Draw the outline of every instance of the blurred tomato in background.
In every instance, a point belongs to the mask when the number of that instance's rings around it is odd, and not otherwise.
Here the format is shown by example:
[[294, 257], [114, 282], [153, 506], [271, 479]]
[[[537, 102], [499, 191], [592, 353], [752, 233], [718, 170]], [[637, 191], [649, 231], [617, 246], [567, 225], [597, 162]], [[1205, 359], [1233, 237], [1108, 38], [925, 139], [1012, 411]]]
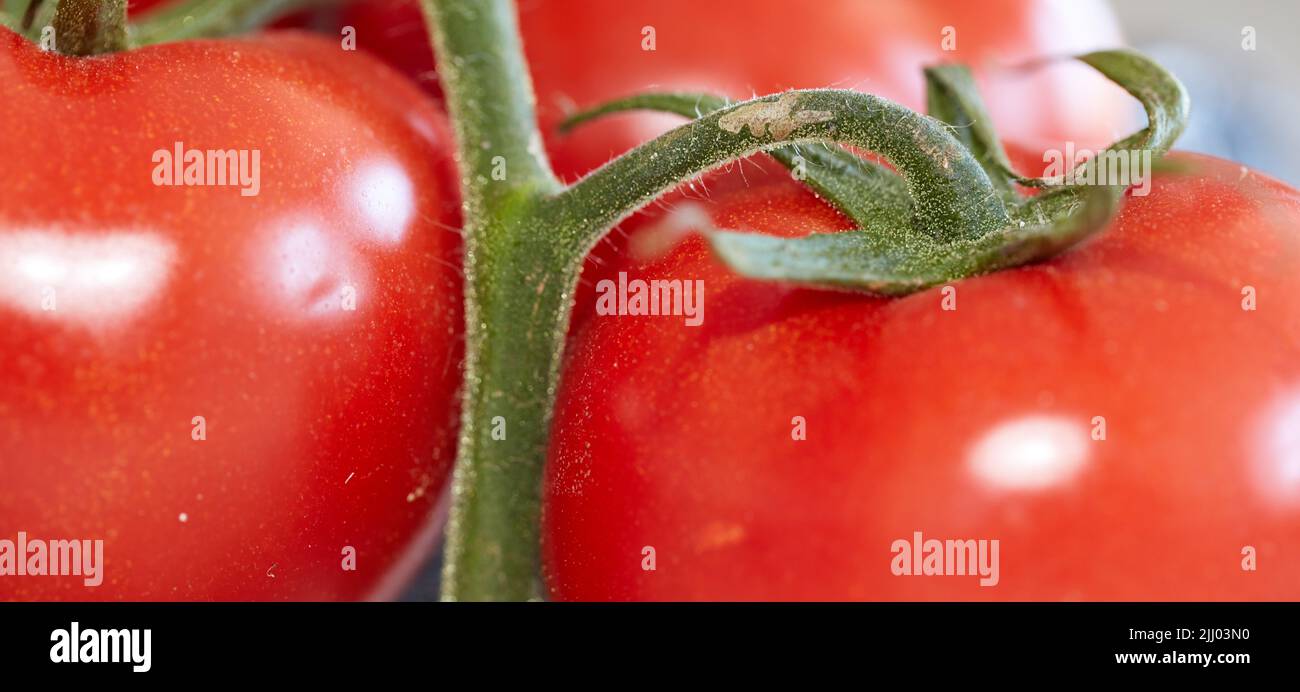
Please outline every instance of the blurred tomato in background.
[[[923, 66], [956, 60], [973, 66], [999, 129], [1008, 138], [1044, 143], [1071, 140], [1088, 147], [1103, 146], [1141, 122], [1124, 92], [1084, 66], [1064, 61], [1027, 70], [1014, 69], [1034, 59], [1066, 56], [1123, 44], [1114, 16], [1101, 0], [1064, 1], [1000, 0], [989, 2], [882, 0], [827, 0], [813, 4], [766, 0], [745, 3], [742, 10], [732, 3], [662, 0], [651, 2], [567, 2], [544, 0], [519, 3], [519, 21], [537, 96], [539, 120], [557, 173], [570, 180], [679, 123], [680, 119], [657, 114], [625, 114], [586, 126], [580, 136], [559, 136], [555, 128], [571, 111], [644, 91], [703, 91], [738, 99], [795, 88], [839, 87], [879, 94], [916, 109], [924, 109]], [[418, 3], [413, 0], [372, 0], [348, 4], [334, 15], [336, 23], [356, 28], [358, 46], [376, 53], [436, 94], [436, 70]]]

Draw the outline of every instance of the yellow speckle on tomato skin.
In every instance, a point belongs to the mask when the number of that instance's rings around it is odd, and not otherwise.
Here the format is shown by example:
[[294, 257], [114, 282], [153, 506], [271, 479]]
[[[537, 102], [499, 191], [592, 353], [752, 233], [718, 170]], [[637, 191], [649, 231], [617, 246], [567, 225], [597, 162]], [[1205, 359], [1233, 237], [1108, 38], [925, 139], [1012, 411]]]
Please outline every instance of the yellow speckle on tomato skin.
[[705, 525], [696, 537], [694, 548], [698, 552], [702, 552], [724, 548], [734, 545], [743, 541], [746, 535], [746, 528], [739, 523], [715, 521]]

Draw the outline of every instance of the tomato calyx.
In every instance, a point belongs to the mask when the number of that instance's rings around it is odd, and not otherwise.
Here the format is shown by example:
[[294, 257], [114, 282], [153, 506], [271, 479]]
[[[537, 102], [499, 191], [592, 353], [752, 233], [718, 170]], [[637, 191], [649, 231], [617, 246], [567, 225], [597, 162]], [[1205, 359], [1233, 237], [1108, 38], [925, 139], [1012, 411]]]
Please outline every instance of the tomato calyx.
[[[858, 224], [858, 230], [788, 239], [715, 228], [698, 228], [720, 259], [735, 271], [748, 277], [886, 295], [901, 295], [955, 280], [1050, 258], [1108, 226], [1132, 180], [1111, 181], [1102, 166], [1120, 164], [1149, 179], [1152, 162], [1167, 151], [1181, 133], [1187, 118], [1188, 96], [1177, 79], [1148, 58], [1128, 49], [1094, 52], [1077, 58], [1121, 86], [1143, 103], [1149, 125], [1072, 168], [1039, 179], [1015, 173], [965, 66], [950, 63], [926, 69], [929, 119], [943, 123], [984, 177], [963, 199], [972, 206], [998, 206], [992, 216], [1003, 220], [995, 226], [978, 225], [959, 233], [935, 233], [917, 213], [935, 201], [930, 188], [908, 184], [908, 171], [896, 163], [897, 172], [838, 146], [801, 148], [795, 143], [768, 152], [808, 186]], [[561, 127], [566, 130], [606, 114], [647, 108], [700, 119], [729, 105], [725, 99], [708, 94], [640, 94], [572, 115]], [[920, 151], [948, 169], [953, 149], [921, 146]], [[1025, 197], [1015, 187], [1049, 188], [1044, 194]], [[968, 167], [954, 167], [955, 175], [973, 175]], [[905, 120], [895, 126], [910, 127]]]

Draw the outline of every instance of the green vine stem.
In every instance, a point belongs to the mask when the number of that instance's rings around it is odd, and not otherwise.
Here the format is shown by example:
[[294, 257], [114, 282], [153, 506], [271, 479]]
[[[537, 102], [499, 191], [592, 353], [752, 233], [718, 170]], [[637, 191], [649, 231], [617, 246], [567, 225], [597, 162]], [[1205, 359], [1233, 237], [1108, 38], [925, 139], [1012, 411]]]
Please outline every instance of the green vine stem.
[[[901, 173], [912, 202], [913, 228], [938, 241], [978, 237], [1009, 222], [1008, 213], [984, 169], [943, 123], [877, 96], [846, 90], [823, 89], [787, 92], [735, 104], [710, 113], [620, 157], [581, 180], [564, 193], [556, 203], [574, 207], [567, 217], [575, 223], [586, 221], [586, 235], [576, 239], [584, 252], [614, 223], [685, 179], [737, 158], [802, 143], [846, 143], [881, 155]], [[602, 200], [601, 208], [591, 209], [592, 200]]]
[[[854, 220], [875, 219], [890, 227], [902, 227], [911, 222], [911, 198], [905, 182], [892, 170], [876, 162], [862, 158], [840, 147], [791, 145], [771, 149], [768, 153], [821, 196]], [[609, 114], [634, 110], [649, 110], [673, 113], [693, 120], [731, 105], [728, 100], [714, 95], [697, 93], [646, 93], [618, 99], [572, 115], [559, 128], [566, 133], [585, 123]]]
[[472, 222], [491, 215], [521, 199], [536, 198], [558, 191], [561, 186], [552, 173], [536, 124], [530, 75], [524, 62], [513, 2], [506, 0], [426, 0], [423, 4], [439, 60], [441, 79], [456, 132], [462, 172], [462, 189]]
[[440, 75], [455, 128], [464, 210], [466, 356], [461, 428], [444, 556], [443, 597], [449, 600], [524, 600], [538, 597], [540, 486], [550, 413], [559, 374], [560, 355], [581, 259], [555, 242], [554, 229], [535, 214], [542, 201], [561, 189], [545, 156], [536, 124], [530, 80], [523, 58], [513, 4], [507, 0], [424, 0], [423, 5], [439, 59]]

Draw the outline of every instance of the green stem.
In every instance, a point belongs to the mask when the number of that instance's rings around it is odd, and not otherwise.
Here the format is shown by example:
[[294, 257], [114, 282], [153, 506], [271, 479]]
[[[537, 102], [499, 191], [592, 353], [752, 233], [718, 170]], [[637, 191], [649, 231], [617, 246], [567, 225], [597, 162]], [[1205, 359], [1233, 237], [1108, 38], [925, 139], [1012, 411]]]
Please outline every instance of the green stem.
[[[841, 147], [818, 145], [809, 146], [787, 145], [767, 152], [819, 195], [863, 227], [906, 228], [911, 224], [912, 201], [905, 181], [891, 169], [879, 163], [865, 159]], [[609, 102], [595, 108], [572, 115], [560, 125], [563, 132], [605, 115], [636, 110], [648, 110], [674, 113], [691, 120], [729, 106], [730, 102], [718, 96], [700, 93], [648, 93], [634, 95]]]
[[531, 82], [523, 56], [513, 3], [508, 0], [422, 0], [439, 61], [439, 73], [456, 133], [463, 191], [469, 219], [487, 218], [520, 198], [533, 198], [559, 191], [560, 185], [550, 168], [536, 123]]
[[467, 254], [466, 315], [466, 355], [461, 432], [453, 486], [453, 503], [445, 548], [442, 593], [445, 600], [530, 600], [538, 598], [541, 478], [560, 363], [580, 262], [543, 234], [518, 228], [502, 229], [496, 240], [479, 242], [471, 260]]
[[1010, 220], [1005, 206], [985, 171], [943, 123], [876, 96], [850, 91], [824, 89], [787, 92], [740, 103], [712, 112], [630, 152], [587, 176], [552, 201], [564, 222], [560, 226], [579, 230], [579, 236], [565, 238], [584, 253], [613, 224], [687, 178], [743, 156], [805, 142], [840, 142], [880, 154], [900, 171], [913, 201], [913, 228], [938, 241], [976, 238], [1005, 225]]
[[581, 256], [554, 242], [550, 229], [537, 214], [541, 200], [561, 190], [544, 154], [535, 118], [531, 85], [523, 58], [513, 4], [507, 0], [423, 0], [439, 62], [439, 71], [455, 130], [465, 216], [466, 383], [462, 401], [462, 422], [445, 553], [443, 597], [448, 600], [524, 600], [538, 597], [541, 472], [565, 331]]
[[123, 50], [127, 46], [126, 23], [126, 0], [59, 0], [53, 19], [56, 50], [66, 55], [83, 56], [95, 55]]

